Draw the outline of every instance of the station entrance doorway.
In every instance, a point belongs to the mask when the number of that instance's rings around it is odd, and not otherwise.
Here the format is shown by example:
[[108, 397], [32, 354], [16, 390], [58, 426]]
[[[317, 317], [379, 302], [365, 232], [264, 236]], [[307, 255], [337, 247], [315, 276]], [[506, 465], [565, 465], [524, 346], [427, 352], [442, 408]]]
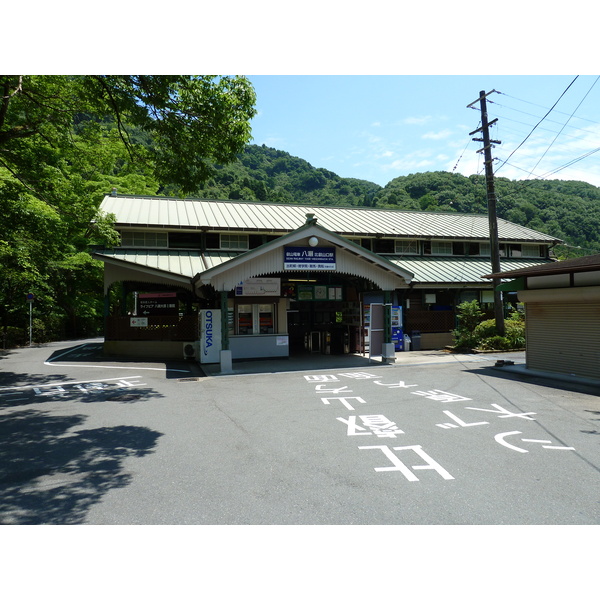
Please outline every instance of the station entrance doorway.
[[290, 279], [283, 284], [288, 298], [287, 320], [290, 354], [308, 353], [313, 354], [338, 354], [359, 353], [364, 351], [364, 333], [361, 303], [365, 282], [357, 278], [341, 278], [326, 277], [301, 280]]

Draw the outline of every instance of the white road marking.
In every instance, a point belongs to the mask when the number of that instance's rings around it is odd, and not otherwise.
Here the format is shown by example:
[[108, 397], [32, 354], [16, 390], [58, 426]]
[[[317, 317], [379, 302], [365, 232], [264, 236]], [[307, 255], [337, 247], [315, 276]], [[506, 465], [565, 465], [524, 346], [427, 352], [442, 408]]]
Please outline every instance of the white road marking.
[[[77, 381], [61, 382], [65, 385], [73, 385], [89, 383], [109, 381], [122, 381], [126, 379], [139, 379], [142, 376], [135, 376], [114, 378], [104, 379], [98, 379], [81, 381]], [[0, 392], [11, 390], [17, 390], [32, 389], [46, 387], [57, 387], [57, 382], [48, 384], [28, 385], [18, 386], [12, 387], [0, 388]], [[140, 385], [146, 385], [145, 383]]]

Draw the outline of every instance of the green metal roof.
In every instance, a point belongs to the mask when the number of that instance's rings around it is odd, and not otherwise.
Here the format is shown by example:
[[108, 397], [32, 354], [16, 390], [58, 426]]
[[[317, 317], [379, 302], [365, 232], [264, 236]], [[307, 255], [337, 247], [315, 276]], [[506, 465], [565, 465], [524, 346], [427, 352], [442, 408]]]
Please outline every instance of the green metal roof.
[[[190, 278], [229, 261], [243, 253], [223, 251], [200, 252], [177, 250], [142, 250], [118, 248], [96, 252], [97, 258], [113, 262], [118, 261], [141, 267], [178, 274]], [[416, 257], [404, 257], [400, 258], [385, 256], [391, 263], [415, 275], [412, 280], [415, 285], [455, 285], [474, 284], [488, 287], [490, 282], [482, 278], [490, 272], [490, 258]], [[534, 267], [549, 262], [541, 260], [513, 259], [501, 259], [501, 266], [503, 270]]]
[[[414, 239], [444, 239], [489, 240], [489, 222], [486, 214], [441, 213], [364, 208], [298, 205], [252, 202], [124, 196], [106, 196], [101, 205], [101, 210], [115, 215], [118, 228], [131, 227], [179, 229], [196, 229], [210, 231], [236, 231], [272, 233], [285, 233], [293, 231], [304, 224], [308, 213], [313, 214], [320, 225], [333, 232], [347, 237], [380, 236]], [[556, 238], [498, 218], [498, 234], [501, 241], [552, 243], [561, 241]]]
[[[404, 257], [400, 258], [388, 257], [390, 261], [403, 267], [414, 274], [413, 282], [417, 286], [421, 284], [435, 285], [440, 284], [475, 284], [487, 287], [488, 281], [483, 277], [489, 274], [491, 267], [490, 258], [431, 257], [422, 257]], [[546, 260], [516, 259], [506, 259], [501, 259], [501, 266], [503, 270], [511, 270], [517, 268], [527, 268], [536, 266], [550, 262]]]

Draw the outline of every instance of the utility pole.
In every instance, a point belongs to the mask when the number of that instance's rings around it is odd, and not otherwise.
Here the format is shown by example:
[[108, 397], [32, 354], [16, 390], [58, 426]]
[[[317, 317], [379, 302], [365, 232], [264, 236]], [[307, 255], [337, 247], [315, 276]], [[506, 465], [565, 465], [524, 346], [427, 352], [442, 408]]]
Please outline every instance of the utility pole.
[[[491, 92], [480, 91], [479, 99], [481, 115], [481, 128], [469, 133], [469, 136], [481, 131], [483, 138], [473, 138], [474, 141], [483, 142], [484, 146], [477, 153], [483, 152], [486, 178], [487, 199], [491, 253], [491, 263], [493, 274], [501, 271], [497, 221], [496, 200], [491, 149], [493, 144], [501, 144], [500, 140], [490, 140], [489, 127], [497, 122], [497, 118], [488, 123], [486, 97], [496, 91], [492, 90]], [[493, 279], [494, 297], [494, 310], [496, 326], [499, 335], [503, 336], [505, 332], [502, 296], [501, 292], [498, 288], [501, 280]], [[477, 100], [467, 106], [467, 109], [477, 102]]]

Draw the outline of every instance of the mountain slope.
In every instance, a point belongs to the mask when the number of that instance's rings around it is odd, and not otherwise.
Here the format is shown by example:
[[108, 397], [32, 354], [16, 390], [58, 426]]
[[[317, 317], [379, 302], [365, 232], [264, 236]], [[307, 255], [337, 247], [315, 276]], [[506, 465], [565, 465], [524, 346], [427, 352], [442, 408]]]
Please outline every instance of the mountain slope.
[[[487, 213], [487, 203], [485, 179], [483, 175], [464, 176], [460, 174], [445, 172], [423, 172], [395, 178], [384, 187], [368, 181], [342, 177], [323, 168], [316, 168], [303, 159], [292, 156], [286, 152], [263, 146], [249, 145], [233, 164], [217, 168], [216, 175], [197, 192], [197, 196], [219, 199], [238, 199], [250, 201], [376, 207], [409, 210], [451, 211], [467, 213]], [[573, 256], [600, 253], [600, 188], [580, 181], [545, 180], [517, 181], [496, 177], [497, 213], [499, 217], [563, 239], [570, 247], [561, 249], [562, 255]], [[175, 191], [164, 187], [159, 193], [167, 195], [177, 195]]]

